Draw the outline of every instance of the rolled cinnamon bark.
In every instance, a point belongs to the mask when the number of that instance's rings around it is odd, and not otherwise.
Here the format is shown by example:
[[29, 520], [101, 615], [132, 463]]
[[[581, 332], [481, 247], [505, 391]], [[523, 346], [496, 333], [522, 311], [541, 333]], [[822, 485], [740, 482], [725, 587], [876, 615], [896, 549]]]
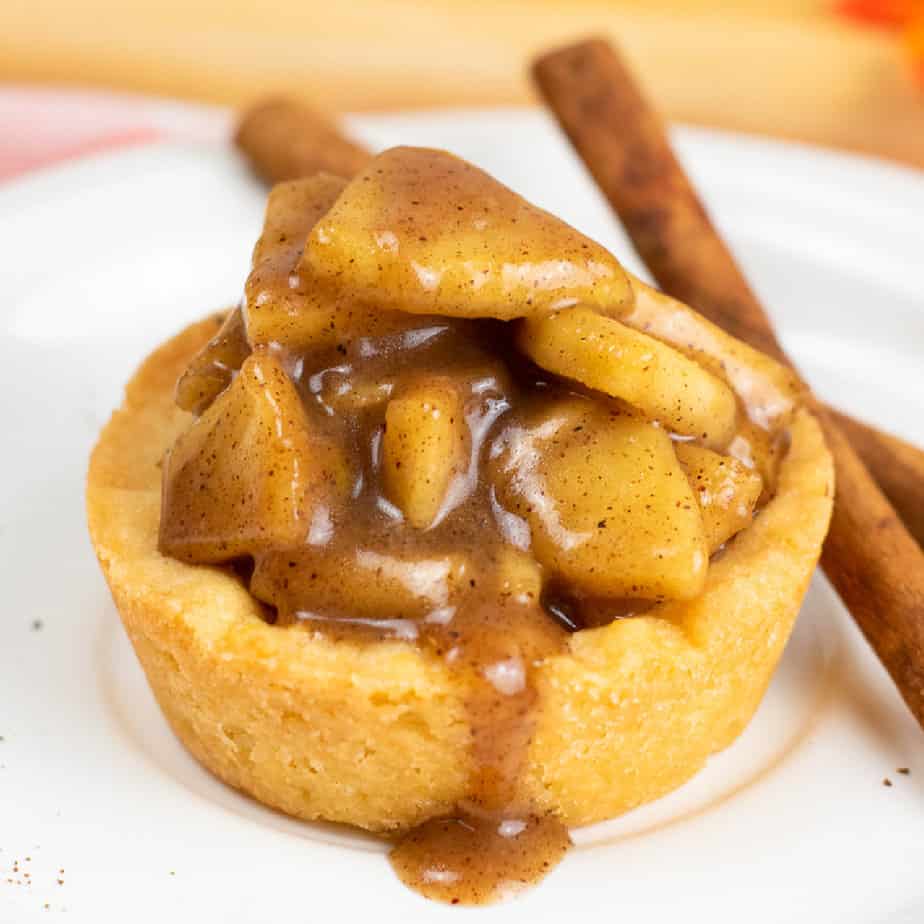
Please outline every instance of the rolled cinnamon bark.
[[[771, 322], [743, 276], [674, 155], [661, 120], [647, 103], [609, 42], [592, 39], [542, 56], [534, 64], [533, 74], [542, 93], [600, 187], [623, 222], [641, 257], [665, 291], [690, 305], [730, 333], [791, 366], [774, 333]], [[822, 559], [824, 570], [897, 686], [917, 721], [924, 727], [924, 553], [880, 489], [828, 409], [813, 399], [813, 408], [823, 423], [836, 468], [837, 502]], [[884, 480], [889, 480], [913, 523], [920, 514], [915, 487], [895, 484], [896, 472], [889, 457], [882, 451], [868, 454]], [[889, 446], [889, 437], [882, 437], [878, 447]]]
[[924, 452], [917, 447], [895, 436], [876, 429], [831, 407], [828, 408], [841, 431], [848, 439], [884, 493], [898, 513], [909, 531], [924, 549]]
[[662, 120], [641, 94], [628, 69], [607, 41], [594, 39], [543, 55], [533, 65], [533, 76], [543, 96], [598, 185], [622, 221], [643, 261], [664, 291], [703, 314], [731, 334], [780, 360], [784, 354], [760, 305], [675, 156]]
[[828, 410], [818, 405], [816, 410], [823, 424], [828, 444], [835, 461], [836, 497], [830, 529], [824, 545], [821, 561], [826, 574], [894, 681], [906, 703], [920, 724], [924, 728], [924, 553], [903, 525], [896, 512], [882, 493]]
[[257, 173], [269, 182], [274, 183], [322, 172], [350, 177], [359, 171], [370, 158], [369, 152], [343, 135], [335, 125], [323, 116], [304, 105], [289, 99], [278, 98], [260, 101], [243, 114], [235, 135], [235, 142], [248, 158]]

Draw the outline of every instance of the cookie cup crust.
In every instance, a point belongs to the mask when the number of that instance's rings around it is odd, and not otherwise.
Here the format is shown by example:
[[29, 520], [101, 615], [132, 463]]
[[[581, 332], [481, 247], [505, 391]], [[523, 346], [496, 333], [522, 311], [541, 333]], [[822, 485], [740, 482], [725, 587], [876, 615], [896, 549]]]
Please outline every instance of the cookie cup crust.
[[[375, 831], [397, 830], [450, 810], [466, 792], [470, 763], [464, 687], [444, 663], [430, 652], [398, 641], [366, 645], [333, 641], [300, 628], [276, 628], [262, 619], [262, 610], [238, 578], [226, 569], [186, 565], [157, 552], [162, 456], [192, 419], [173, 404], [174, 384], [193, 354], [216, 330], [215, 318], [194, 324], [153, 352], [128, 385], [124, 402], [104, 430], [89, 462], [87, 508], [91, 539], [127, 633], [163, 713], [180, 740], [203, 765], [228, 784], [295, 817], [348, 823]], [[833, 467], [817, 421], [804, 409], [794, 419], [777, 495], [711, 566], [704, 593], [693, 602], [665, 604], [641, 616], [571, 635], [568, 650], [538, 665], [535, 681], [539, 692], [537, 724], [521, 783], [523, 795], [573, 826], [608, 818], [669, 792], [697, 772], [711, 754], [729, 745], [747, 724], [758, 705], [789, 636], [827, 532], [833, 498]]]

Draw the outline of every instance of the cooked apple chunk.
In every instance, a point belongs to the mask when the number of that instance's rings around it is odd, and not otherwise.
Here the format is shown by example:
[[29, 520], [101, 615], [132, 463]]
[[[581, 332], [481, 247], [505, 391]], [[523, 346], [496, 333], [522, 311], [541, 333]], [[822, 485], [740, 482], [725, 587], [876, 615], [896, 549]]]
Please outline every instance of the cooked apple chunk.
[[314, 393], [316, 402], [329, 409], [335, 414], [346, 415], [358, 415], [385, 404], [393, 391], [394, 383], [388, 380], [365, 379], [345, 372], [341, 374], [334, 370], [325, 375], [317, 384], [317, 389]]
[[432, 377], [420, 380], [389, 401], [385, 415], [385, 431], [382, 438], [382, 479], [388, 498], [400, 509], [411, 525], [418, 529], [425, 529], [434, 524], [443, 507], [452, 479], [464, 469], [468, 460], [470, 441], [462, 398], [457, 383], [448, 378]]
[[303, 542], [311, 530], [324, 523], [349, 489], [349, 471], [338, 446], [309, 420], [297, 391], [279, 361], [266, 353], [254, 353], [246, 360], [234, 382], [177, 441], [165, 462], [160, 547], [163, 553], [193, 563], [217, 563], [270, 548]]
[[334, 341], [348, 311], [341, 311], [334, 299], [297, 273], [297, 265], [309, 231], [334, 202], [346, 184], [345, 180], [324, 173], [312, 177], [278, 184], [271, 190], [266, 210], [263, 232], [254, 249], [251, 272], [245, 284], [244, 315], [248, 339], [254, 346], [276, 343], [293, 348], [304, 348]]
[[674, 349], [617, 321], [583, 307], [576, 307], [543, 317], [520, 322], [516, 343], [532, 360], [545, 369], [627, 402], [677, 433], [696, 437], [708, 445], [724, 446], [734, 431], [737, 410], [734, 394], [728, 386]]
[[243, 311], [248, 341], [253, 345], [277, 344], [293, 349], [321, 348], [334, 345], [358, 331], [367, 336], [383, 334], [407, 325], [407, 320], [388, 313], [370, 312], [362, 308], [347, 294], [335, 292], [315, 279], [312, 273], [298, 267], [308, 233], [331, 206], [345, 186], [347, 181], [327, 174], [318, 174], [312, 177], [279, 184], [272, 189], [267, 206], [263, 232], [254, 249], [251, 273], [246, 281]]
[[762, 490], [763, 482], [760, 475], [733, 458], [690, 443], [679, 443], [674, 446], [677, 457], [686, 474], [701, 509], [710, 554], [751, 522], [754, 509]]
[[542, 313], [579, 303], [597, 306], [617, 315], [630, 307], [631, 289], [620, 263], [605, 249], [555, 217], [529, 203], [478, 168], [443, 151], [399, 146], [377, 155], [351, 183], [310, 234], [301, 265], [342, 293], [384, 309], [416, 313], [508, 319]]
[[303, 621], [322, 621], [334, 629], [339, 622], [343, 628], [356, 627], [374, 629], [401, 638], [415, 638], [417, 633], [416, 624], [426, 618], [436, 622], [448, 620], [462, 582], [467, 582], [471, 568], [465, 558], [459, 554], [399, 555], [364, 547], [342, 550], [320, 550], [307, 546], [268, 553], [258, 560], [251, 581], [251, 591], [256, 597], [276, 607], [282, 622]]
[[501, 596], [520, 603], [539, 603], [542, 592], [542, 570], [538, 562], [527, 553], [506, 545], [498, 550], [495, 562], [498, 585]]
[[252, 258], [252, 266], [277, 258], [286, 247], [299, 253], [304, 246], [306, 237], [317, 222], [330, 208], [347, 185], [347, 180], [327, 173], [320, 173], [307, 177], [277, 184], [270, 191], [265, 212], [263, 230], [254, 247]]
[[195, 356], [177, 383], [175, 397], [178, 406], [197, 415], [201, 414], [231, 382], [234, 375], [251, 352], [246, 337], [241, 310], [238, 308], [229, 313], [216, 334]]
[[805, 388], [794, 372], [760, 351], [733, 337], [689, 307], [629, 274], [634, 293], [633, 306], [629, 313], [620, 318], [624, 323], [664, 342], [716, 373], [734, 389], [754, 424], [765, 431], [778, 431], [787, 423], [796, 407], [803, 401]]
[[632, 416], [621, 416], [584, 400], [563, 400], [528, 420], [507, 425], [492, 448], [491, 471], [499, 498], [509, 511], [525, 519], [531, 528], [533, 554], [552, 574], [586, 593], [606, 597], [691, 598], [701, 591], [706, 576], [708, 553], [702, 515], [666, 432]]

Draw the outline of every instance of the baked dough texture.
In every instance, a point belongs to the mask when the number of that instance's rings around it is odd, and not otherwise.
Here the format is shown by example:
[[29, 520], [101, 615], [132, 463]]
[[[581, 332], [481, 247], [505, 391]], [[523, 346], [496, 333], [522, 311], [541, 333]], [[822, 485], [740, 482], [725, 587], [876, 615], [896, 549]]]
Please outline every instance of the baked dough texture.
[[[162, 457], [192, 418], [173, 404], [175, 382], [195, 352], [217, 330], [214, 318], [189, 327], [150, 355], [127, 387], [124, 403], [104, 430], [90, 461], [87, 496], [90, 535], [126, 630], [156, 698], [175, 733], [202, 764], [227, 783], [280, 810], [303, 819], [325, 819], [379, 831], [399, 830], [450, 810], [466, 792], [470, 767], [468, 726], [461, 683], [437, 656], [397, 641], [366, 645], [328, 639], [305, 630], [270, 626], [243, 583], [229, 569], [186, 565], [157, 551]], [[697, 773], [709, 756], [732, 742], [753, 716], [785, 646], [821, 549], [833, 503], [833, 466], [815, 418], [801, 409], [792, 422], [790, 448], [782, 464], [777, 495], [710, 566], [705, 592], [694, 601], [665, 603], [646, 614], [573, 634], [567, 651], [537, 667], [538, 715], [521, 794], [572, 827], [611, 817], [669, 792]]]

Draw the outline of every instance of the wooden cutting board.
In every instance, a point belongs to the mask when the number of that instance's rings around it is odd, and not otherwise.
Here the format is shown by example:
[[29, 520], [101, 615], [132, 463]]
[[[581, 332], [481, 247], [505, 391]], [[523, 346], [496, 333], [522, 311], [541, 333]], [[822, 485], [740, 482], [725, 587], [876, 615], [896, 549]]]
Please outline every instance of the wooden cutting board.
[[672, 119], [775, 135], [876, 154], [924, 167], [924, 88], [915, 83], [899, 42], [888, 32], [850, 25], [815, 0], [647, 0], [494, 0], [326, 0], [279, 0], [271, 5], [232, 0], [6, 0], [0, 3], [0, 79], [103, 86], [238, 104], [273, 89], [297, 93], [335, 110], [364, 110], [455, 105], [478, 106], [534, 101], [524, 67], [535, 50], [599, 32], [619, 40], [657, 104]]

